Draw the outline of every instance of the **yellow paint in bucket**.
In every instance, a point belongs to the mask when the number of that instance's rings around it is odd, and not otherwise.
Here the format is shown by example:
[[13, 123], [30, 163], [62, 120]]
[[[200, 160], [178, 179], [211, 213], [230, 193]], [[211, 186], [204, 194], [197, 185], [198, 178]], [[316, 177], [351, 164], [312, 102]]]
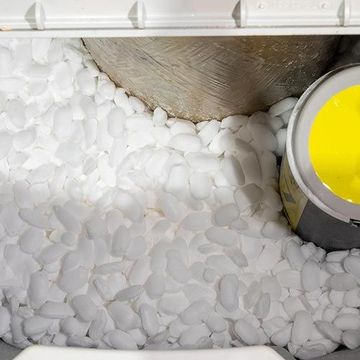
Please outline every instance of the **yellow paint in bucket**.
[[312, 125], [309, 140], [309, 156], [315, 172], [323, 184], [336, 195], [345, 200], [355, 204], [360, 204], [360, 85], [355, 85], [339, 92], [328, 100], [318, 113]]

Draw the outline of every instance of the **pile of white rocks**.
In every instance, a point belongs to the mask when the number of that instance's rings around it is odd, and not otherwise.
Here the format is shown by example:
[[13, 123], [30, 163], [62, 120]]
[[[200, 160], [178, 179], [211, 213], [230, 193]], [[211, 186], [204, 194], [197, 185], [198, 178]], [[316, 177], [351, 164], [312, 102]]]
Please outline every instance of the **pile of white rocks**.
[[79, 40], [40, 39], [26, 40], [13, 39], [0, 41], [0, 336], [4, 341], [22, 348], [35, 343], [121, 349], [153, 349], [212, 348], [264, 344], [282, 345], [302, 360], [334, 351], [341, 343], [352, 349], [360, 346], [360, 251], [356, 250], [328, 253], [311, 243], [304, 243], [291, 232], [282, 214], [282, 203], [278, 193], [278, 172], [276, 156], [283, 153], [287, 123], [296, 98], [286, 99], [275, 105], [266, 113], [258, 112], [249, 117], [239, 115], [198, 123], [171, 118], [159, 107], [152, 113], [140, 100], [125, 93], [99, 71]]

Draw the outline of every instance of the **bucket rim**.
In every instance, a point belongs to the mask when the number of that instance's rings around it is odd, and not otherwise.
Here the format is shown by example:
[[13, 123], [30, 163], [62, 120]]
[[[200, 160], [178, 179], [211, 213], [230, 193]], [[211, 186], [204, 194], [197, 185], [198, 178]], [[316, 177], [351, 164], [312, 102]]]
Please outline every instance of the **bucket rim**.
[[324, 104], [334, 95], [345, 89], [355, 85], [360, 85], [360, 63], [353, 63], [333, 70], [324, 75], [314, 82], [302, 95], [294, 108], [289, 121], [286, 145], [286, 155], [288, 159], [290, 169], [296, 182], [307, 198], [319, 208], [330, 215], [345, 222], [360, 221], [360, 204], [355, 204], [339, 197], [323, 184], [316, 173], [311, 162], [309, 152], [309, 137], [312, 125], [318, 113]]

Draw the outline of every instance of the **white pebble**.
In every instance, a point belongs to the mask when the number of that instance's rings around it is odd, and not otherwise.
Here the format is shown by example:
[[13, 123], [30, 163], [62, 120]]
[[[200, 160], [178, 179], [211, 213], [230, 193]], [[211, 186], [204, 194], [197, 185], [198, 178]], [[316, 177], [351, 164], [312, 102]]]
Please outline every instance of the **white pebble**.
[[345, 296], [344, 297], [344, 305], [351, 307], [355, 307], [356, 308], [360, 306], [360, 289], [356, 288], [346, 292]]
[[353, 314], [345, 314], [337, 316], [333, 323], [338, 329], [343, 330], [358, 330], [360, 327], [360, 317], [352, 315]]
[[165, 288], [165, 284], [164, 277], [160, 274], [151, 274], [147, 280], [145, 284], [145, 289], [148, 295], [151, 299], [159, 298], [164, 294]]
[[9, 49], [6, 48], [1, 46], [0, 49], [0, 78], [6, 77], [10, 75], [12, 73], [13, 67], [13, 62], [12, 55]]
[[[320, 268], [317, 262], [313, 260], [309, 260], [304, 263], [301, 273], [301, 278], [302, 284], [305, 290], [310, 292], [320, 288]], [[298, 262], [299, 268], [302, 261], [301, 259], [301, 262]]]
[[289, 226], [281, 221], [269, 221], [267, 222], [266, 222], [261, 231], [264, 236], [271, 239], [279, 239], [283, 238], [290, 233], [289, 228]]
[[219, 160], [215, 155], [204, 153], [190, 152], [192, 153], [189, 153], [185, 154], [185, 158], [189, 164], [195, 171], [204, 172], [208, 172], [217, 170], [219, 166]]
[[199, 131], [199, 136], [202, 141], [203, 145], [205, 146], [209, 145], [213, 138], [215, 137], [219, 130], [221, 122], [214, 120], [210, 120], [205, 127], [201, 129], [200, 133]]
[[285, 255], [290, 265], [294, 270], [301, 271], [302, 268], [305, 262], [305, 259], [301, 251], [299, 244], [298, 244], [293, 240], [291, 240], [286, 244], [285, 249]]
[[180, 134], [173, 136], [169, 141], [169, 146], [174, 149], [184, 152], [196, 152], [200, 150], [201, 146], [201, 141], [197, 136], [189, 134]]
[[1, 131], [0, 134], [0, 160], [7, 156], [12, 146], [13, 141], [13, 137], [7, 132]]
[[19, 90], [24, 88], [25, 84], [25, 82], [23, 79], [15, 77], [8, 77], [4, 78], [0, 78], [0, 91], [2, 92], [15, 93], [19, 92]]
[[232, 274], [224, 276], [220, 281], [219, 285], [220, 295], [220, 301], [222, 305], [226, 310], [231, 311], [236, 310], [239, 306], [239, 300], [238, 296], [239, 286], [239, 282], [236, 275]]
[[234, 196], [236, 203], [240, 210], [242, 212], [250, 208], [251, 207], [256, 206], [260, 201], [262, 197], [263, 192], [261, 188], [254, 184], [249, 184], [244, 186], [236, 191]]
[[153, 120], [154, 126], [164, 126], [167, 120], [167, 114], [164, 110], [159, 107], [158, 107], [154, 109], [153, 116]]
[[24, 221], [28, 223], [28, 224], [41, 229], [46, 229], [48, 226], [48, 220], [46, 216], [44, 215], [39, 211], [35, 209], [20, 209], [19, 214], [20, 218]]
[[47, 277], [44, 272], [36, 272], [32, 274], [31, 274], [29, 287], [28, 289], [28, 293], [29, 299], [31, 303], [34, 308], [38, 308], [39, 307], [46, 302], [48, 296], [49, 290], [49, 282]]
[[183, 220], [181, 223], [181, 227], [187, 230], [194, 231], [201, 231], [206, 229], [210, 227], [211, 225], [211, 217], [210, 213], [206, 212], [192, 212], [194, 213], [189, 213]]
[[274, 116], [273, 118], [272, 116], [269, 122], [269, 125], [273, 133], [275, 134], [284, 126], [284, 122], [283, 122], [282, 118], [278, 117], [279, 116]]
[[318, 330], [325, 336], [330, 340], [335, 342], [337, 343], [341, 343], [342, 335], [342, 331], [335, 326], [331, 323], [327, 321], [321, 320], [315, 322], [315, 324]]
[[299, 272], [295, 271], [283, 270], [277, 274], [277, 277], [280, 283], [283, 287], [285, 287], [298, 290], [302, 290], [301, 277]]
[[108, 311], [115, 324], [118, 329], [125, 331], [136, 328], [140, 326], [140, 317], [128, 306], [120, 302], [116, 301], [108, 304]]
[[185, 310], [185, 309], [189, 304], [188, 300], [187, 299], [183, 294], [179, 293], [180, 294], [169, 295], [163, 296], [160, 300], [158, 306], [159, 306], [159, 310], [164, 313], [169, 315], [173, 315], [178, 314]]
[[180, 203], [176, 197], [171, 194], [163, 193], [159, 198], [159, 204], [160, 208], [164, 214], [165, 216], [169, 221], [176, 222], [180, 221], [184, 216], [185, 214], [185, 207]]
[[255, 305], [253, 310], [254, 314], [258, 319], [262, 319], [266, 318], [269, 313], [270, 309], [270, 295], [268, 294], [262, 294]]
[[135, 285], [121, 290], [115, 295], [116, 300], [121, 301], [131, 301], [136, 299], [141, 295], [143, 291], [143, 287], [139, 285]]
[[52, 320], [43, 318], [39, 316], [34, 316], [24, 320], [23, 324], [24, 332], [25, 335], [30, 337], [44, 332], [51, 326], [52, 322]]
[[130, 220], [135, 222], [139, 222], [143, 219], [144, 215], [144, 211], [140, 203], [130, 194], [126, 193], [122, 191], [119, 191], [115, 199], [115, 204], [119, 210], [121, 210], [125, 216], [129, 218]]
[[355, 279], [352, 275], [345, 273], [339, 273], [332, 275], [329, 280], [329, 287], [337, 291], [347, 291], [356, 288], [357, 284], [356, 280]]
[[284, 327], [285, 328], [279, 330], [271, 336], [271, 342], [276, 345], [282, 347], [286, 346], [289, 342], [291, 337], [292, 329], [292, 324], [288, 324], [288, 325]]
[[261, 186], [262, 181], [263, 177], [262, 171], [257, 155], [253, 152], [251, 152], [246, 155], [246, 157], [241, 160], [241, 165], [245, 175], [246, 181], [248, 183], [254, 183], [260, 186]]
[[126, 115], [122, 109], [118, 108], [114, 108], [109, 112], [108, 117], [108, 131], [111, 136], [115, 138], [117, 138], [121, 137], [124, 131], [124, 127], [125, 123]]
[[91, 323], [89, 327], [88, 333], [90, 338], [96, 341], [100, 339], [103, 335], [105, 331], [105, 328], [108, 322], [108, 316], [105, 311], [106, 310], [98, 310], [97, 313], [96, 317]]
[[245, 181], [245, 176], [242, 168], [239, 161], [233, 156], [224, 159], [222, 165], [222, 170], [226, 179], [230, 185], [239, 186], [240, 186], [244, 185]]
[[72, 306], [76, 313], [83, 321], [87, 322], [91, 321], [95, 319], [97, 310], [96, 306], [89, 296], [87, 295], [76, 295], [71, 301]]
[[276, 103], [270, 107], [269, 112], [270, 116], [277, 116], [282, 114], [291, 109], [295, 106], [297, 102], [297, 98], [289, 97], [288, 97]]
[[249, 121], [247, 126], [253, 138], [255, 143], [262, 149], [267, 150], [274, 151], [276, 150], [278, 145], [277, 142], [276, 138], [272, 133], [268, 126], [264, 124], [259, 123], [255, 123], [251, 121]]
[[88, 270], [82, 267], [81, 267], [74, 269], [75, 270], [65, 272], [60, 275], [58, 284], [61, 289], [68, 293], [70, 293], [80, 288], [85, 285], [88, 279]]
[[229, 225], [239, 217], [240, 213], [238, 208], [233, 204], [227, 204], [217, 208], [214, 214], [214, 218], [215, 222], [218, 226], [224, 226]]
[[293, 344], [300, 345], [304, 344], [308, 339], [309, 339], [312, 325], [312, 320], [311, 316], [308, 312], [304, 311], [298, 311], [295, 315], [294, 323], [293, 326], [291, 334], [291, 341]]
[[96, 90], [96, 78], [92, 77], [90, 73], [87, 69], [83, 69], [78, 72], [76, 77], [79, 88], [81, 92], [85, 95], [90, 96], [94, 94]]
[[180, 283], [185, 283], [191, 278], [191, 274], [189, 270], [186, 267], [186, 266], [181, 259], [176, 256], [168, 256], [167, 263], [167, 270], [170, 276], [175, 280]]
[[259, 334], [257, 330], [250, 324], [244, 320], [242, 319], [241, 319], [235, 322], [234, 329], [235, 331], [237, 336], [244, 342], [248, 345], [254, 345], [258, 344], [259, 340]]
[[360, 345], [360, 331], [358, 330], [347, 330], [343, 333], [342, 340], [345, 346], [352, 350], [353, 350], [359, 347]]
[[226, 330], [227, 326], [227, 325], [224, 319], [218, 314], [214, 312], [215, 313], [210, 314], [206, 322], [207, 327], [213, 332], [218, 333], [224, 332]]
[[210, 333], [210, 332], [206, 325], [205, 324], [201, 324], [188, 328], [187, 330], [183, 331], [179, 339], [179, 342], [181, 346], [187, 347], [191, 347], [195, 346], [198, 341], [202, 338], [205, 337], [209, 337]]
[[41, 253], [39, 255], [39, 262], [44, 265], [53, 263], [61, 259], [65, 254], [67, 250], [63, 244], [57, 243], [58, 244], [53, 244], [46, 247], [42, 249]]
[[91, 339], [89, 337], [83, 336], [79, 336], [75, 335], [70, 337], [67, 339], [67, 345], [69, 346], [76, 347], [91, 348], [96, 346], [95, 342]]
[[[115, 93], [115, 86], [113, 82], [107, 80], [103, 80], [98, 82], [98, 93], [102, 95], [104, 98], [109, 100], [113, 100]], [[130, 97], [129, 100], [130, 102]]]
[[105, 334], [104, 339], [103, 337], [104, 342], [108, 344], [110, 346], [115, 349], [126, 350], [135, 350], [137, 349], [137, 345], [134, 339], [127, 333], [121, 330], [117, 329], [116, 330], [112, 330]]
[[235, 246], [238, 240], [237, 234], [236, 232], [232, 230], [219, 227], [210, 227], [205, 233], [206, 236], [210, 242], [213, 242], [223, 246]]
[[326, 255], [326, 261], [329, 262], [341, 262], [349, 255], [349, 251], [347, 250], [343, 250], [339, 251], [335, 251], [331, 252]]
[[22, 251], [26, 252], [24, 253], [32, 254], [37, 252], [45, 241], [45, 233], [43, 230], [33, 227], [29, 227], [29, 228], [25, 230], [23, 234], [19, 237], [19, 245]]
[[130, 96], [129, 98], [129, 102], [132, 107], [133, 108], [135, 112], [140, 113], [144, 112], [145, 108], [145, 104], [139, 99], [133, 96]]
[[276, 134], [277, 146], [276, 150], [276, 154], [279, 156], [283, 156], [285, 152], [286, 141], [287, 135], [287, 129], [280, 129]]
[[210, 194], [211, 188], [211, 181], [208, 175], [207, 175], [203, 173], [196, 173], [189, 177], [190, 189], [191, 193], [195, 199], [202, 200], [208, 198]]
[[154, 336], [158, 333], [159, 329], [159, 323], [157, 313], [155, 309], [151, 306], [147, 304], [142, 304], [140, 307], [139, 311], [142, 324], [142, 326], [146, 332], [149, 336]]
[[344, 259], [344, 264], [343, 264], [345, 271], [346, 271], [354, 276], [358, 278], [360, 278], [360, 257], [358, 256], [354, 256], [350, 255]]
[[58, 302], [46, 301], [40, 308], [38, 312], [41, 317], [52, 319], [63, 319], [74, 315], [74, 312], [69, 305], [66, 304], [61, 302]]

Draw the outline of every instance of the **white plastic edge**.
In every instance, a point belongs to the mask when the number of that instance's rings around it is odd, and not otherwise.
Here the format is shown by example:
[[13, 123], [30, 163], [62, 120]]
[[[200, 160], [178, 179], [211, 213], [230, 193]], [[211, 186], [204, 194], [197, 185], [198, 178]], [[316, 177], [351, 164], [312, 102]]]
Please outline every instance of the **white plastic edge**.
[[97, 359], [109, 360], [183, 360], [185, 356], [188, 360], [216, 360], [224, 358], [228, 360], [285, 360], [277, 352], [269, 347], [263, 346], [252, 346], [240, 348], [222, 349], [198, 350], [168, 351], [135, 351], [113, 350], [107, 350], [89, 349], [41, 346], [32, 346], [21, 352], [15, 359], [18, 360], [37, 360], [41, 359], [64, 360], [99, 360]]
[[354, 0], [190, 0], [104, 0], [100, 1], [78, 0], [12, 0], [10, 1], [0, 1], [0, 37], [27, 37], [101, 37], [164, 36], [230, 36], [336, 34], [360, 34], [360, 0]]

